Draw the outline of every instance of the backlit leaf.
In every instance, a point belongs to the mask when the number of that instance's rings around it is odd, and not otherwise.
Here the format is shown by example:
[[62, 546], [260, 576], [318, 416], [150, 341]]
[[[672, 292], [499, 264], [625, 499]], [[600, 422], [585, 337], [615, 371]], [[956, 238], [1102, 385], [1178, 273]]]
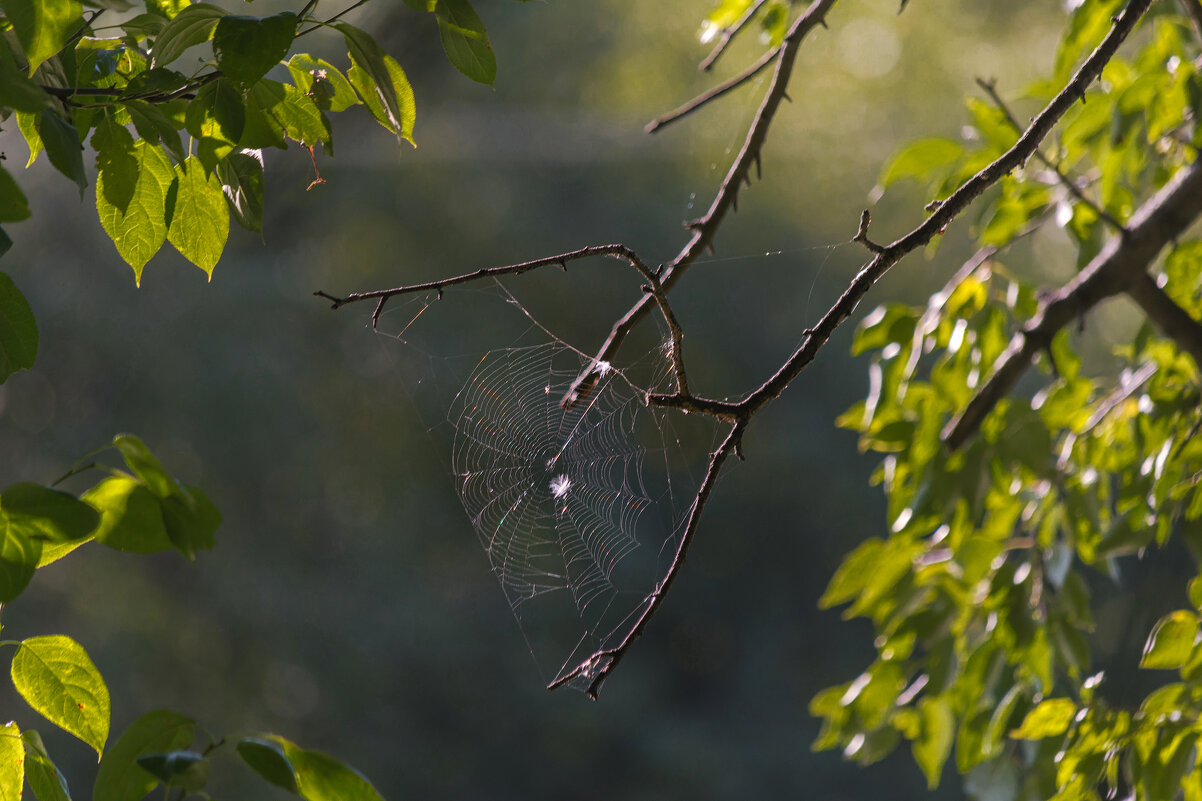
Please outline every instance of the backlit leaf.
[[113, 167], [106, 169], [102, 166], [98, 176], [96, 194], [98, 214], [103, 227], [113, 241], [119, 253], [134, 271], [136, 283], [140, 284], [143, 268], [166, 240], [168, 225], [168, 194], [175, 179], [175, 172], [165, 153], [158, 147], [141, 140], [134, 143], [130, 159], [111, 162]]
[[151, 50], [153, 67], [163, 67], [177, 59], [188, 48], [206, 41], [213, 35], [213, 31], [219, 20], [230, 12], [215, 5], [204, 3], [196, 3], [183, 9], [160, 31]]
[[415, 117], [415, 107], [412, 89], [400, 65], [393, 59], [385, 54], [367, 33], [344, 22], [336, 22], [333, 26], [343, 34], [353, 63], [348, 78], [373, 115], [382, 125], [395, 133], [399, 141], [403, 139], [413, 143], [412, 134]]
[[13, 660], [11, 669], [14, 686], [24, 699], [37, 711], [53, 723], [79, 738], [95, 749], [98, 755], [102, 753], [109, 729], [109, 694], [101, 676], [83, 648], [71, 638], [61, 635], [27, 638], [21, 644]]
[[944, 698], [923, 698], [917, 707], [921, 717], [921, 734], [912, 742], [913, 757], [926, 776], [929, 790], [938, 786], [943, 767], [950, 753], [954, 738], [956, 719], [950, 704]]
[[26, 197], [8, 171], [0, 165], [0, 222], [15, 222], [27, 219], [30, 215], [30, 211]]
[[13, 721], [0, 726], [0, 801], [20, 801], [22, 788], [25, 778], [25, 750], [19, 727]]
[[215, 174], [207, 174], [197, 158], [193, 156], [175, 169], [180, 183], [173, 217], [168, 233], [168, 240], [186, 258], [210, 276], [222, 253], [229, 233], [229, 214], [221, 183]]
[[53, 542], [69, 542], [87, 537], [99, 522], [99, 517], [92, 508], [68, 493], [31, 483], [23, 482], [9, 486], [0, 495], [0, 517], [9, 525], [22, 529], [28, 536]]
[[53, 56], [63, 48], [68, 38], [81, 23], [82, 5], [78, 0], [0, 0], [0, 5], [14, 29], [28, 60], [30, 76], [45, 61]]
[[1076, 705], [1070, 699], [1062, 698], [1044, 700], [1027, 714], [1019, 728], [1010, 732], [1011, 737], [1017, 739], [1036, 740], [1060, 735], [1066, 731], [1077, 711]]
[[1154, 627], [1146, 643], [1140, 663], [1140, 668], [1157, 669], [1175, 669], [1181, 667], [1188, 660], [1198, 636], [1199, 620], [1197, 613], [1186, 610], [1176, 610], [1161, 618]]

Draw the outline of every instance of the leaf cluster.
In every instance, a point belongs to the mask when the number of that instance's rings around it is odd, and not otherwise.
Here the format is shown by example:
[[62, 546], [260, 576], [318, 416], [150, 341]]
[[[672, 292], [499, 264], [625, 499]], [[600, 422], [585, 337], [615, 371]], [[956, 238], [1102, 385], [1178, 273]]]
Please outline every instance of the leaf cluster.
[[[1060, 330], [1039, 363], [1042, 376], [1023, 397], [1001, 398], [967, 447], [951, 452], [941, 434], [1021, 336], [1015, 333], [1039, 312], [1041, 292], [1008, 266], [1011, 245], [1041, 227], [1064, 229], [1081, 266], [1091, 261], [1144, 201], [1198, 155], [1202, 86], [1195, 66], [1199, 48], [1186, 19], [1163, 10], [1145, 23], [1134, 59], [1115, 59], [1045, 146], [1041, 161], [1009, 175], [987, 197], [973, 228], [980, 251], [924, 308], [889, 303], [870, 314], [857, 330], [852, 352], [871, 355], [869, 396], [840, 417], [840, 425], [858, 432], [861, 448], [883, 456], [874, 478], [888, 498], [889, 536], [868, 538], [845, 559], [820, 601], [826, 607], [848, 604], [844, 616], [869, 618], [876, 632], [876, 660], [857, 678], [818, 693], [810, 708], [824, 722], [815, 749], [840, 748], [848, 758], [871, 764], [906, 741], [932, 788], [950, 761], [966, 778], [968, 790], [994, 798], [1089, 799], [1123, 791], [1137, 798], [1202, 797], [1202, 771], [1197, 770], [1202, 653], [1197, 650], [1199, 581], [1190, 586], [1191, 608], [1172, 612], [1149, 632], [1140, 668], [1178, 670], [1181, 679], [1150, 694], [1136, 709], [1115, 708], [1097, 692], [1105, 676], [1092, 672], [1094, 616], [1090, 588], [1116, 575], [1119, 562], [1177, 537], [1202, 559], [1202, 375], [1195, 360], [1145, 322], [1132, 342], [1115, 349], [1121, 369], [1090, 375], [1071, 332]], [[925, 139], [905, 147], [881, 172], [882, 188], [904, 178], [921, 180], [938, 199], [1014, 143], [1019, 133], [1010, 110], [996, 101], [971, 100], [963, 140]], [[1071, 13], [1051, 81], [1029, 88], [1026, 98], [1044, 100], [1105, 32], [1118, 3], [1086, 1]], [[1202, 319], [1202, 246], [1194, 240], [1175, 243], [1154, 269], [1165, 292], [1195, 320]]]

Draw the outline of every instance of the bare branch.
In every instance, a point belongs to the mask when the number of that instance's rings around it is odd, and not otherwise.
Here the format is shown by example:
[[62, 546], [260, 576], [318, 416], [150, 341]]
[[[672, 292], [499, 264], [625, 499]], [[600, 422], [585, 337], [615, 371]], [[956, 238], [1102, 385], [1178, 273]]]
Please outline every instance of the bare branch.
[[552, 690], [581, 679], [589, 681], [585, 691], [595, 701], [602, 683], [617, 666], [634, 642], [638, 639], [661, 604], [684, 563], [703, 509], [726, 459], [738, 449], [746, 423], [738, 422], [733, 425], [719, 448], [711, 454], [708, 468], [692, 504], [689, 517], [670, 566], [656, 588], [647, 596], [646, 605], [632, 627], [617, 646], [597, 651], [573, 669], [561, 675], [547, 685]]
[[344, 297], [338, 297], [320, 290], [313, 294], [331, 301], [331, 309], [337, 309], [348, 304], [374, 299], [379, 302], [373, 316], [373, 328], [377, 322], [385, 301], [395, 296], [427, 292], [436, 292], [440, 295], [445, 288], [491, 278], [520, 274], [551, 265], [557, 265], [565, 269], [568, 262], [595, 256], [612, 256], [626, 261], [637, 270], [648, 282], [658, 286], [659, 282], [655, 274], [631, 248], [621, 243], [597, 246], [591, 246], [565, 253], [510, 265], [478, 269], [472, 272], [434, 281], [360, 293], [352, 293]]
[[[1060, 329], [1079, 317], [1103, 299], [1150, 280], [1145, 272], [1165, 245], [1184, 231], [1202, 212], [1202, 161], [1180, 171], [1170, 183], [1138, 209], [1131, 219], [1125, 236], [1112, 238], [1105, 248], [1071, 281], [1044, 300], [1035, 316], [1014, 338], [1006, 352], [999, 358], [993, 374], [972, 399], [964, 411], [945, 428], [942, 438], [949, 449], [958, 449], [976, 431], [989, 411], [1010, 392], [1037, 353], [1049, 346], [1052, 338]], [[1171, 316], [1168, 326], [1188, 328], [1187, 340], [1198, 336], [1197, 323], [1183, 324], [1179, 315], [1157, 306], [1157, 316], [1152, 319], [1160, 326]], [[1155, 304], [1146, 288], [1136, 290], [1137, 302]]]
[[741, 73], [706, 91], [679, 107], [648, 123], [643, 130], [647, 133], [653, 133], [699, 109], [710, 102], [719, 98], [753, 78], [777, 58], [781, 47], [769, 51]]
[[[1060, 167], [1049, 158], [1040, 150], [1036, 148], [1034, 155], [1043, 164], [1052, 171], [1062, 185], [1078, 200], [1094, 211], [1097, 216], [1114, 230], [1119, 232], [1123, 230], [1123, 225], [1104, 209], [1096, 204], [1084, 194], [1080, 187], [1074, 181], [1061, 171]], [[1015, 131], [1021, 133], [1022, 128], [996, 90], [996, 83], [977, 78], [976, 82], [981, 89], [987, 93]]]
[[734, 38], [751, 20], [767, 0], [755, 0], [740, 19], [730, 26], [722, 30], [718, 42], [713, 49], [699, 65], [700, 70], [709, 71]]
[[[667, 266], [661, 278], [664, 290], [668, 291], [700, 255], [711, 248], [716, 232], [727, 212], [733, 207], [740, 185], [747, 180], [752, 166], [760, 164], [760, 153], [771, 123], [783, 99], [796, 56], [804, 37], [822, 22], [837, 0], [814, 0], [804, 13], [795, 20], [777, 52], [775, 71], [770, 85], [752, 122], [743, 145], [728, 171], [709, 208], [702, 217], [687, 224], [694, 234], [673, 261]], [[649, 310], [649, 298], [644, 296], [616, 321], [596, 358], [601, 361], [611, 361], [627, 335]], [[568, 407], [589, 393], [596, 379], [595, 374], [586, 372], [581, 374], [571, 386], [561, 402]]]

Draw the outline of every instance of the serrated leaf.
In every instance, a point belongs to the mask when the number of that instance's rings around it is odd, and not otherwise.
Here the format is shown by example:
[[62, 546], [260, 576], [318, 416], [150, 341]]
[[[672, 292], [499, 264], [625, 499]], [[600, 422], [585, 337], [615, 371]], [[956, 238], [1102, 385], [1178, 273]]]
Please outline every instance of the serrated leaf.
[[218, 164], [218, 174], [226, 199], [234, 218], [242, 227], [258, 233], [262, 232], [264, 191], [263, 182], [263, 165], [261, 153], [257, 151], [251, 151], [231, 154]]
[[216, 164], [233, 150], [241, 138], [246, 120], [245, 105], [241, 94], [230, 80], [222, 78], [205, 86], [189, 106], [186, 115], [186, 128], [193, 136], [200, 139], [197, 155], [207, 172], [215, 169]]
[[415, 118], [415, 107], [412, 89], [403, 70], [395, 60], [383, 53], [373, 39], [367, 33], [344, 22], [336, 22], [333, 27], [343, 33], [352, 63], [348, 78], [375, 118], [398, 137], [398, 142], [402, 139], [413, 143], [412, 134]]
[[20, 730], [16, 723], [10, 722], [0, 727], [0, 801], [20, 801], [22, 788], [25, 780], [25, 759], [24, 748]]
[[93, 801], [140, 801], [158, 784], [158, 780], [138, 765], [137, 758], [145, 754], [168, 752], [188, 747], [194, 739], [195, 720], [170, 710], [155, 710], [141, 716], [125, 730], [101, 760], [93, 790]]
[[1186, 610], [1176, 610], [1161, 618], [1154, 627], [1146, 643], [1140, 663], [1140, 668], [1153, 669], [1176, 669], [1185, 664], [1188, 660], [1198, 636], [1199, 620], [1197, 613]]
[[0, 165], [0, 222], [15, 222], [27, 219], [30, 215], [30, 211], [26, 197], [7, 170]]
[[286, 57], [296, 31], [297, 17], [293, 12], [287, 11], [272, 16], [261, 18], [238, 15], [226, 15], [219, 20], [213, 34], [213, 47], [219, 68], [236, 83], [247, 88], [260, 79], [274, 66]]
[[486, 32], [484, 24], [468, 0], [438, 0], [435, 11], [443, 47], [451, 63], [462, 73], [473, 80], [494, 87], [497, 69], [496, 58]]
[[956, 719], [950, 704], [944, 698], [924, 698], [919, 702], [918, 709], [921, 719], [921, 734], [912, 743], [913, 756], [926, 777], [929, 789], [934, 789], [938, 786], [943, 767], [950, 753], [954, 739]]
[[26, 780], [38, 801], [70, 801], [69, 789], [65, 778], [51, 759], [38, 732], [34, 730], [27, 730], [21, 734], [24, 748]]
[[160, 143], [180, 164], [185, 160], [186, 156], [178, 130], [175, 125], [159, 107], [138, 100], [125, 100], [123, 104], [140, 136], [152, 144]]
[[220, 182], [216, 175], [207, 174], [197, 157], [190, 157], [184, 164], [176, 167], [179, 187], [174, 213], [167, 239], [181, 254], [211, 277], [213, 269], [219, 260], [227, 240], [229, 231], [229, 213]]
[[1066, 731], [1077, 711], [1076, 705], [1070, 699], [1062, 698], [1044, 700], [1027, 714], [1019, 728], [1010, 732], [1010, 736], [1015, 739], [1036, 740], [1060, 735]]
[[190, 47], [207, 41], [213, 34], [214, 29], [222, 17], [226, 16], [229, 12], [217, 6], [206, 3], [196, 3], [185, 8], [167, 23], [156, 38], [152, 50], [152, 67], [162, 67], [174, 61]]
[[83, 648], [68, 636], [53, 635], [25, 639], [13, 659], [11, 670], [14, 686], [30, 706], [56, 725], [92, 746], [99, 756], [103, 751], [109, 728], [109, 694], [101, 676]]
[[11, 278], [6, 273], [0, 273], [0, 384], [18, 370], [31, 368], [35, 362], [38, 345], [38, 332], [34, 315], [30, 306]]
[[83, 494], [82, 499], [100, 512], [101, 520], [94, 534], [95, 540], [117, 550], [136, 553], [154, 553], [174, 548], [166, 529], [159, 500], [145, 485], [130, 477], [116, 476], [107, 478]]
[[28, 60], [30, 76], [45, 61], [52, 57], [64, 47], [68, 38], [81, 23], [82, 5], [78, 0], [0, 0], [0, 6], [14, 29]]
[[[130, 161], [111, 162], [112, 166], [99, 171], [96, 194], [98, 215], [103, 226], [122, 257], [134, 270], [136, 283], [140, 285], [143, 268], [161, 247], [166, 238], [168, 229], [168, 195], [176, 174], [163, 150], [143, 140], [134, 143]], [[119, 203], [128, 198], [123, 207]]]

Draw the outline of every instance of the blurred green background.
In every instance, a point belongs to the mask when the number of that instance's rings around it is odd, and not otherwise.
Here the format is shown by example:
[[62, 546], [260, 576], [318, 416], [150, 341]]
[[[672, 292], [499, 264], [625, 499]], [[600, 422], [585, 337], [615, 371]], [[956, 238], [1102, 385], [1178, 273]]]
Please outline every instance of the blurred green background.
[[[882, 501], [867, 479], [873, 465], [832, 421], [867, 388], [864, 365], [847, 356], [851, 325], [746, 434], [744, 462], [731, 465], [718, 484], [681, 577], [658, 615], [594, 704], [577, 692], [548, 693], [453, 489], [447, 404], [485, 350], [511, 345], [530, 325], [489, 286], [391, 305], [373, 334], [366, 305], [332, 312], [312, 292], [342, 293], [426, 280], [601, 243], [625, 242], [654, 262], [670, 260], [687, 238], [681, 222], [704, 211], [742, 138], [767, 79], [651, 137], [641, 126], [745, 65], [763, 47], [749, 35], [708, 76], [698, 72], [700, 23], [710, 4], [691, 1], [479, 2], [501, 65], [495, 91], [463, 79], [443, 58], [433, 22], [397, 3], [369, 4], [358, 18], [405, 67], [418, 97], [417, 149], [397, 154], [394, 140], [363, 114], [335, 122], [336, 158], [318, 160], [325, 183], [305, 192], [313, 170], [302, 149], [269, 153], [266, 241], [236, 230], [212, 280], [167, 252], [149, 264], [139, 290], [96, 221], [92, 189], [83, 200], [43, 162], [20, 176], [34, 210], [3, 264], [33, 304], [42, 335], [37, 367], [0, 388], [0, 481], [50, 481], [118, 431], [137, 432], [181, 479], [205, 488], [225, 515], [216, 549], [189, 565], [177, 556], [131, 557], [91, 545], [43, 572], [4, 616], [8, 638], [69, 632], [89, 650], [113, 692], [114, 732], [148, 709], [166, 706], [194, 716], [216, 733], [272, 731], [343, 758], [369, 777], [386, 798], [549, 799], [796, 797], [831, 799], [923, 796], [926, 782], [905, 751], [866, 771], [809, 748], [817, 730], [805, 707], [816, 690], [853, 677], [870, 659], [869, 629], [814, 606], [841, 555], [884, 526]], [[757, 385], [782, 361], [864, 261], [864, 250], [848, 242], [885, 158], [916, 135], [958, 135], [974, 77], [995, 78], [1010, 97], [1049, 68], [1063, 12], [1047, 2], [916, 0], [899, 17], [895, 0], [844, 0], [804, 47], [786, 104], [764, 150], [764, 172], [719, 233], [714, 257], [696, 266], [672, 296], [684, 329], [695, 392], [734, 397]], [[588, 352], [639, 291], [629, 269], [602, 261], [506, 282], [542, 323]], [[911, 257], [869, 299], [921, 299], [953, 273], [967, 249], [966, 224], [957, 225], [933, 260]], [[914, 226], [927, 199], [903, 186], [874, 206], [873, 238], [886, 241]], [[78, 798], [87, 798], [95, 767], [83, 745], [47, 735]], [[214, 767], [216, 798], [272, 797], [232, 758]], [[0, 135], [10, 164], [23, 162], [26, 151], [15, 128]], [[654, 330], [622, 354], [632, 360], [646, 356]], [[939, 796], [960, 797], [959, 782], [949, 774]], [[7, 692], [2, 707], [13, 717], [22, 703]]]

